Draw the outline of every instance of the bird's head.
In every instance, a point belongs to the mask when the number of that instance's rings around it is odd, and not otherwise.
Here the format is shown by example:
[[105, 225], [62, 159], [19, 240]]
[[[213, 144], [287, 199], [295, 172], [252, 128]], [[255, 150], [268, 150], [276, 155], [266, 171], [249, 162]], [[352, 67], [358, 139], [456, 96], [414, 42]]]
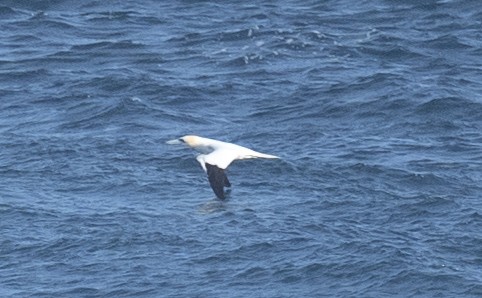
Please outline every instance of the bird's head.
[[187, 135], [176, 139], [165, 142], [168, 144], [185, 144], [188, 146], [193, 148], [199, 146], [201, 142], [200, 138], [197, 136], [191, 135]]

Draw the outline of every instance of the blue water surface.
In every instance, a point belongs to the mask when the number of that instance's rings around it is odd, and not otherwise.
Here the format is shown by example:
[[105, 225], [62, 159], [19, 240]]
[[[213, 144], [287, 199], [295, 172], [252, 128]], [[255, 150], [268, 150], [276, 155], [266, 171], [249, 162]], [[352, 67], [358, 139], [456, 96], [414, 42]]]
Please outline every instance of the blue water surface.
[[[142, 1], [2, 0], [0, 10], [0, 297], [482, 297], [482, 7], [479, 1], [464, 0], [384, 1]], [[283, 159], [237, 161], [226, 170], [233, 186], [227, 200], [217, 200], [192, 150], [165, 145], [166, 141], [189, 133], [236, 143]]]

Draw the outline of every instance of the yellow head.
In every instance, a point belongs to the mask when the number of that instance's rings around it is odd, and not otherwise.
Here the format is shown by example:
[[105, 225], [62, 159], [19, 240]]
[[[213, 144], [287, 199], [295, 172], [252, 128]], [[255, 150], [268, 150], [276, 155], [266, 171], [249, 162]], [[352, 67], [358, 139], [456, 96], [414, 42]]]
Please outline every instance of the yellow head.
[[196, 147], [200, 145], [201, 145], [201, 141], [200, 137], [192, 135], [187, 135], [180, 138], [178, 139], [182, 142], [191, 147]]
[[184, 144], [192, 148], [199, 148], [205, 146], [205, 138], [200, 137], [192, 135], [187, 135], [176, 139], [165, 142], [168, 144], [173, 145], [180, 144]]

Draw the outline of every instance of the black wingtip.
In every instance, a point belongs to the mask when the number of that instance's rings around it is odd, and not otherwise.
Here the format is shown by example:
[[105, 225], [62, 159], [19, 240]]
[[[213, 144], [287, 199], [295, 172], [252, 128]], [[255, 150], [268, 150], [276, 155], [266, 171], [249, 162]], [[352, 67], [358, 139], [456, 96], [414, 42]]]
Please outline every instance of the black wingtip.
[[225, 177], [224, 182], [224, 186], [227, 187], [231, 187], [231, 184], [226, 175], [224, 175], [224, 179]]
[[214, 165], [213, 165], [206, 163], [206, 168], [210, 185], [214, 192], [216, 196], [220, 199], [224, 200], [226, 197], [224, 191], [224, 187], [230, 187], [231, 185], [225, 173], [224, 174], [224, 170]]

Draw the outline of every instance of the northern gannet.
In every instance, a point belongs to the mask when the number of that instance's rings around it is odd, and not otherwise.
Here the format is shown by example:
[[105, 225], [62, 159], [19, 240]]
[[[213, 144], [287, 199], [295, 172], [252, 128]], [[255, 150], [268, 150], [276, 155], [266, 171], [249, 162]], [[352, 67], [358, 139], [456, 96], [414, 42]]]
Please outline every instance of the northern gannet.
[[260, 158], [277, 159], [278, 157], [273, 155], [265, 154], [234, 144], [197, 136], [191, 135], [187, 135], [180, 138], [165, 142], [168, 144], [184, 144], [202, 153], [196, 157], [197, 160], [201, 165], [203, 169], [207, 174], [210, 185], [216, 195], [220, 199], [225, 199], [224, 187], [232, 187], [224, 171], [234, 160], [243, 159]]

